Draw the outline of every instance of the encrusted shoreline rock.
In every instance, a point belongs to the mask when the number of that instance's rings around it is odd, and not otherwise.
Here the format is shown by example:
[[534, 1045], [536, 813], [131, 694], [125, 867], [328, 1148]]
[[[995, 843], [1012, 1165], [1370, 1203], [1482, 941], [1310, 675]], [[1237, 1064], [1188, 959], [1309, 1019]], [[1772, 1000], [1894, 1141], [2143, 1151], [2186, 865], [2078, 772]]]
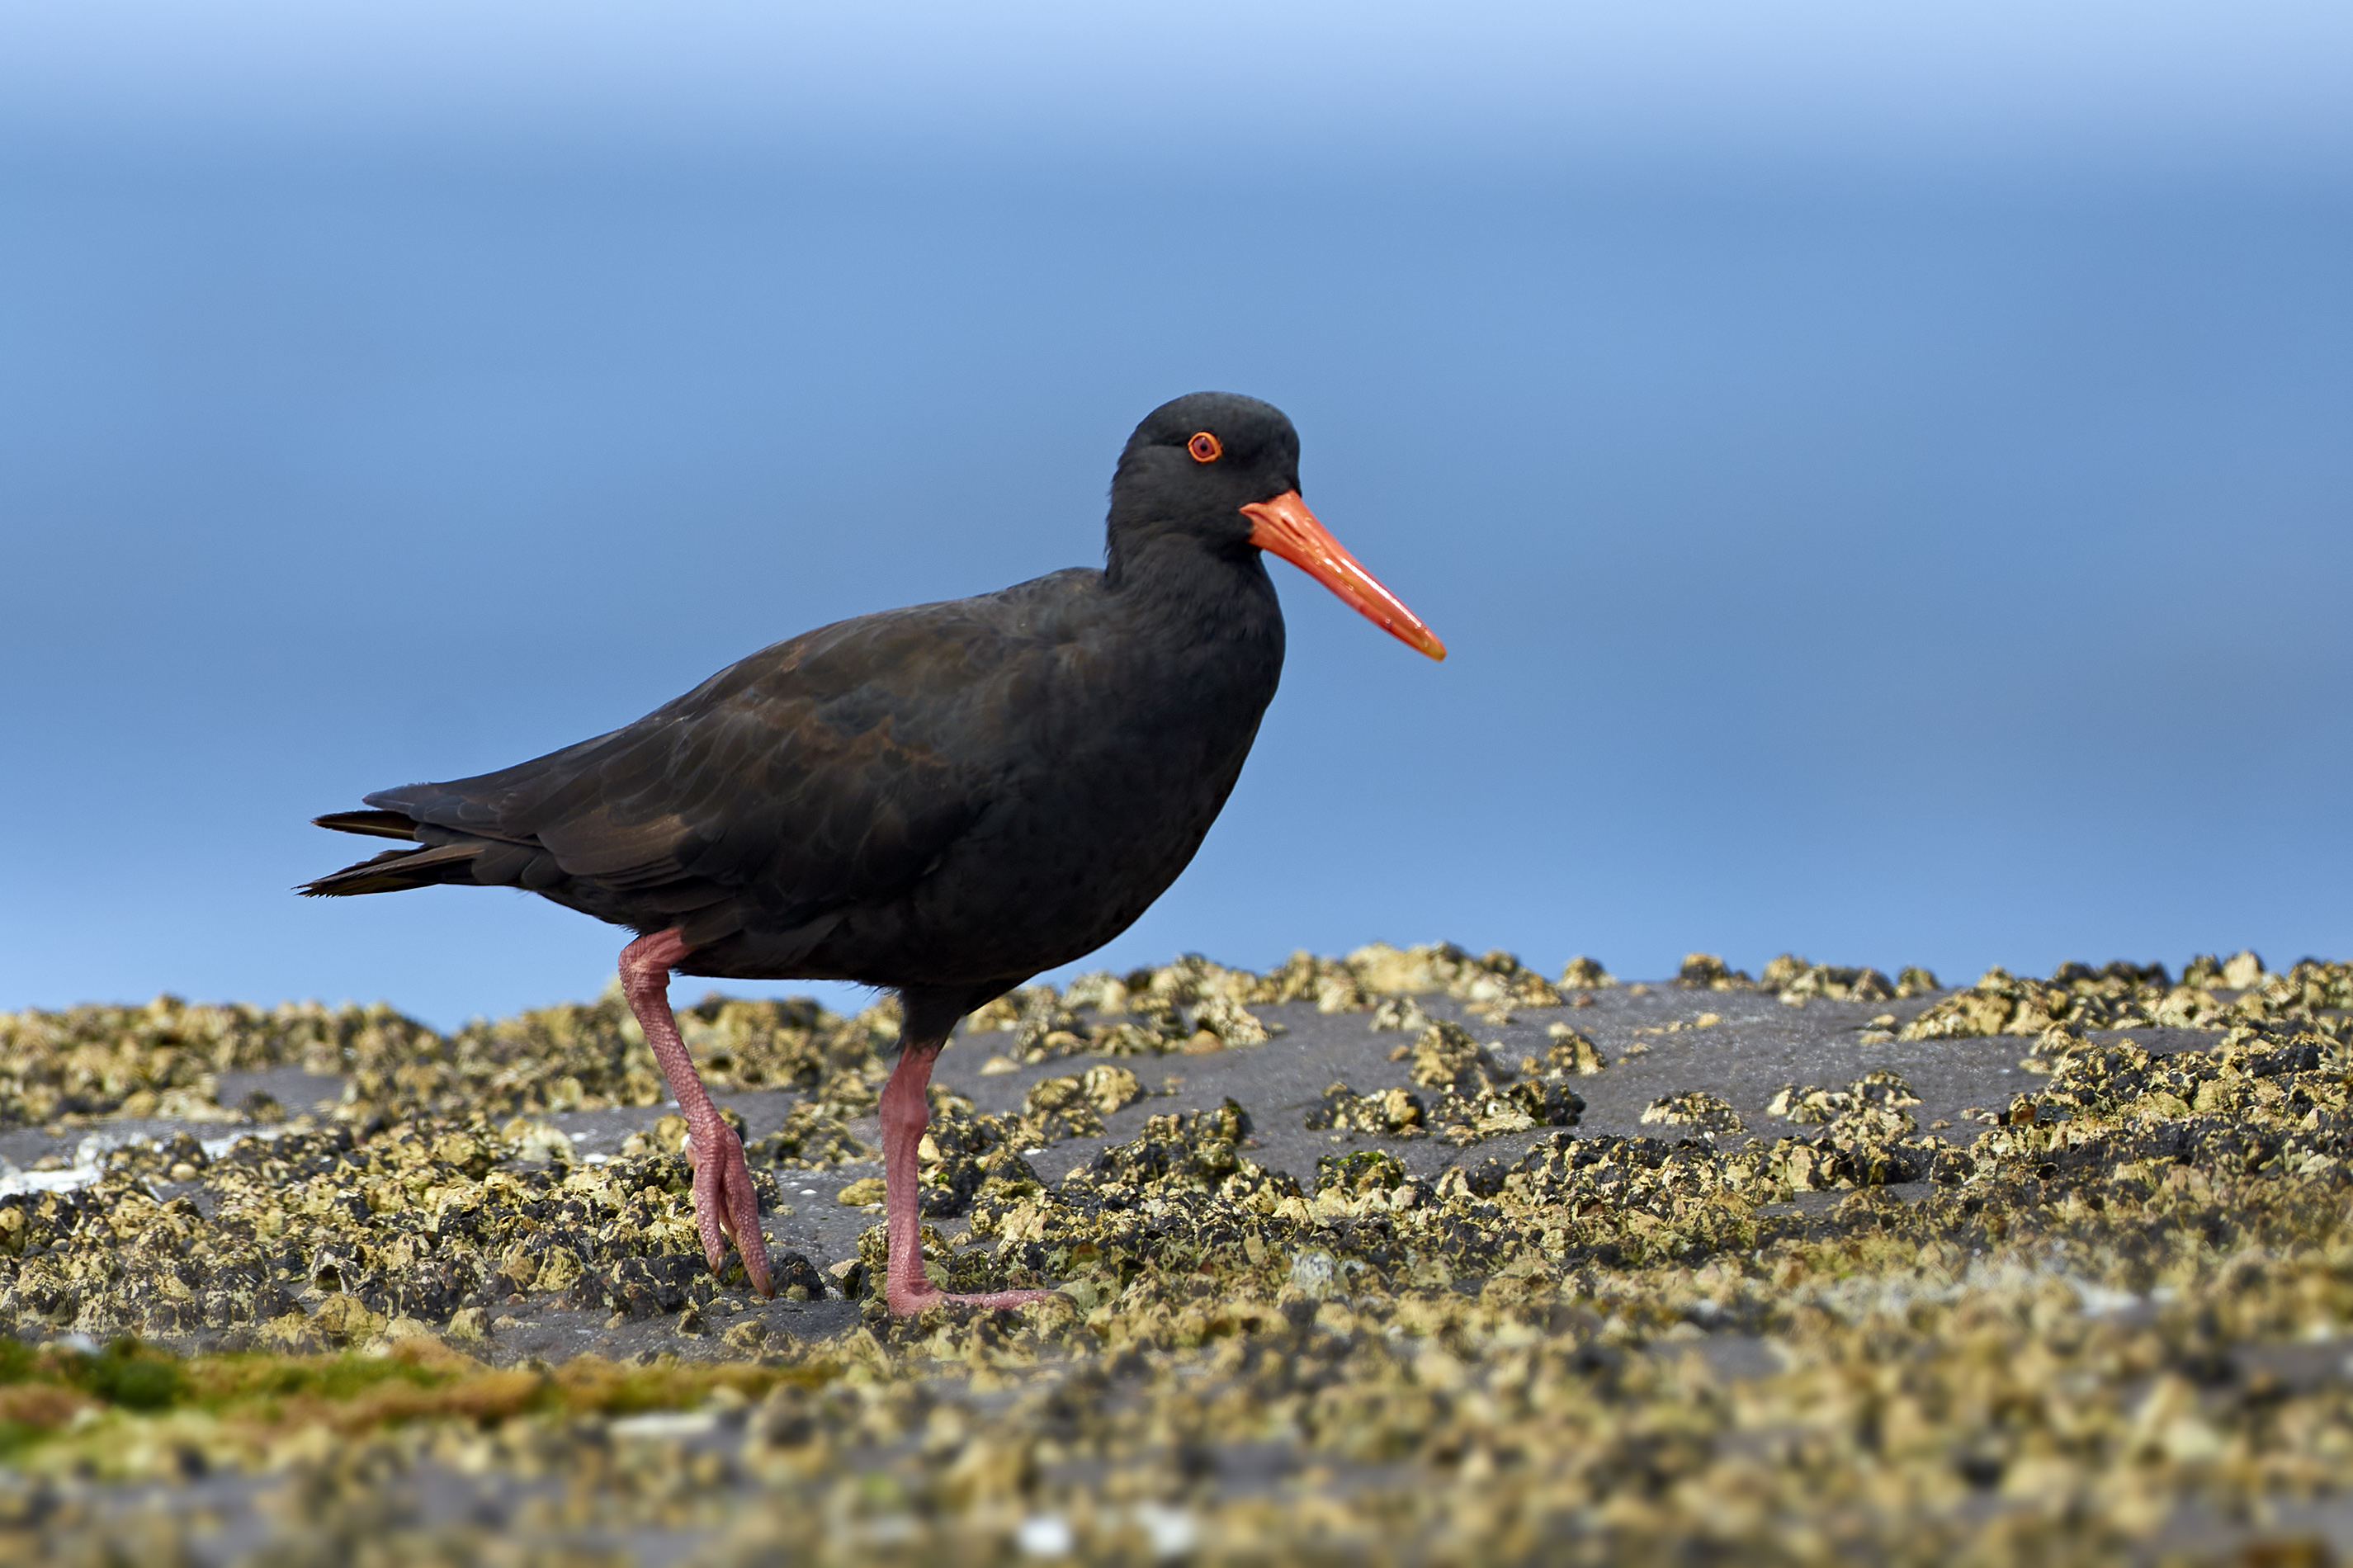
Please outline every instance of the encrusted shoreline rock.
[[[686, 1531], [702, 1563], [922, 1554], [995, 1558], [1061, 1542], [1079, 1560], [1294, 1561], [2322, 1561], [2312, 1510], [2353, 1503], [2353, 1084], [2341, 964], [2211, 961], [2010, 977], [1928, 1001], [1867, 971], [1776, 961], [1746, 995], [1725, 965], [1646, 999], [1616, 986], [1577, 1025], [1522, 1026], [1542, 1054], [1494, 1048], [1490, 1015], [1603, 992], [1598, 964], [1541, 1003], [1521, 967], [1436, 946], [1293, 963], [1265, 977], [1194, 961], [1026, 997], [974, 1047], [1031, 1037], [1040, 1068], [1008, 1110], [940, 1091], [922, 1156], [926, 1266], [953, 1289], [1047, 1283], [1064, 1300], [1019, 1316], [947, 1309], [892, 1321], [873, 1297], [881, 1227], [843, 1258], [776, 1255], [794, 1301], [754, 1312], [738, 1279], [712, 1279], [693, 1233], [676, 1131], [656, 1122], [620, 1156], [585, 1158], [540, 1118], [562, 1105], [636, 1103], [639, 1046], [601, 1002], [437, 1036], [385, 1010], [134, 1008], [10, 1017], [7, 1106], [83, 1119], [206, 1091], [207, 1074], [333, 1058], [357, 1089], [332, 1115], [261, 1128], [219, 1117], [0, 1199], [0, 1556], [138, 1561], [170, 1549], [142, 1510], [197, 1475], [254, 1476], [283, 1561], [442, 1562], [521, 1552], [590, 1563], [629, 1531]], [[1956, 1129], [1915, 1124], [1930, 1079], [1888, 1069], [1819, 1071], [1727, 1124], [1693, 1090], [1641, 1138], [1564, 1125], [1640, 1064], [1604, 1060], [1646, 1027], [1662, 1060], [1705, 1062], [1757, 1018], [1858, 1030], [1885, 1004], [1907, 1064], [2010, 1033], [2008, 1094]], [[761, 1182], [859, 1160], [893, 1021], [786, 1004], [708, 1002], [695, 1010], [694, 1048], [733, 1084], [794, 1089], [785, 1131], [754, 1142]], [[1353, 1037], [1394, 1074], [1281, 1104], [1150, 1098], [1136, 1056], [1293, 1049], [1201, 1027], [1202, 1008], [1304, 1003], [1357, 1015], [1407, 994], [1425, 999], [1419, 1029]], [[505, 1344], [533, 1313], [662, 1334], [637, 1360], [518, 1358]], [[1321, 1153], [1276, 1169], [1262, 1133], [1306, 1120]]]

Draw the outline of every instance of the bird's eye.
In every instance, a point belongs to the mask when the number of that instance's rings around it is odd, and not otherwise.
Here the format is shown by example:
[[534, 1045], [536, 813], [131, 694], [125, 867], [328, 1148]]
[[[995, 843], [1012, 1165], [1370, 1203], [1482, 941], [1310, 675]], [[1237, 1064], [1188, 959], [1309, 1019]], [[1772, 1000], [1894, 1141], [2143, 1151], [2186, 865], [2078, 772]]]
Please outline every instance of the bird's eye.
[[1192, 436], [1187, 444], [1187, 450], [1196, 461], [1206, 464], [1216, 460], [1222, 455], [1222, 445], [1214, 434], [1203, 430]]

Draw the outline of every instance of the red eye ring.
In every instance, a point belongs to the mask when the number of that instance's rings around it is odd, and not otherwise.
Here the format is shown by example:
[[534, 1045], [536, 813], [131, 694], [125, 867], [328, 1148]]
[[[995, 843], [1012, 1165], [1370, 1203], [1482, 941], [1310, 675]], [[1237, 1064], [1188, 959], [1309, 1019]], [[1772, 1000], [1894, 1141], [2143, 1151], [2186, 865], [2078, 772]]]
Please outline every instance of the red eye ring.
[[1192, 436], [1187, 443], [1187, 450], [1195, 460], [1205, 464], [1215, 461], [1222, 455], [1222, 444], [1215, 435], [1203, 430]]

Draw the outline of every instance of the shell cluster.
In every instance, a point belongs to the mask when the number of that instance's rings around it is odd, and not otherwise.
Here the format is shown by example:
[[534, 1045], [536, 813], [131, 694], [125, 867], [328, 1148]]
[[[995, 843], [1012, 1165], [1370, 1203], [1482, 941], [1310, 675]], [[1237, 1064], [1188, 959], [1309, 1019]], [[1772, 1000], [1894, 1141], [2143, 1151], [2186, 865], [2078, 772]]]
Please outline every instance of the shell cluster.
[[2296, 1024], [2340, 1036], [2347, 1026], [2344, 1010], [2353, 1006], [2353, 963], [2303, 960], [2285, 974], [2268, 973], [2253, 952], [2242, 952], [2226, 962], [2206, 955], [2191, 961], [2178, 984], [2170, 982], [2163, 965], [2115, 963], [2096, 970], [2082, 964], [2065, 964], [2047, 980], [2021, 979], [1998, 967], [1989, 970], [1971, 988], [1939, 1001], [1905, 1025], [1902, 1037], [1914, 1040], [2042, 1033], [2055, 1025], [2102, 1030], [2159, 1028], [2221, 1029], [2235, 1024]]
[[[1053, 1558], [1113, 1562], [2325, 1562], [2353, 1489], [2353, 1073], [2346, 964], [2110, 966], [1937, 993], [1931, 976], [1775, 961], [1756, 982], [1698, 954], [1672, 986], [1630, 988], [1580, 958], [1554, 984], [1508, 956], [1433, 946], [1294, 960], [1266, 976], [1195, 960], [1008, 996], [965, 1044], [1041, 1073], [998, 1111], [940, 1089], [921, 1159], [926, 1266], [950, 1289], [1057, 1285], [1060, 1301], [1017, 1315], [947, 1309], [892, 1321], [874, 1297], [884, 1233], [872, 1224], [842, 1258], [777, 1257], [795, 1317], [754, 1310], [738, 1275], [712, 1279], [694, 1237], [675, 1119], [654, 1121], [613, 1157], [577, 1156], [549, 1114], [661, 1102], [649, 1056], [616, 998], [438, 1034], [385, 1009], [153, 1006], [0, 1016], [4, 1124], [98, 1130], [129, 1117], [185, 1121], [172, 1136], [90, 1150], [83, 1170], [10, 1175], [0, 1221], [0, 1559], [178, 1563], [217, 1561], [223, 1510], [264, 1521], [256, 1563], [628, 1562], [640, 1542], [696, 1563]], [[772, 1212], [818, 1173], [866, 1161], [893, 1017], [712, 998], [681, 1016], [714, 1082], [794, 1091], [783, 1128], [750, 1146]], [[1288, 1050], [1271, 1007], [1390, 1019], [1395, 1082], [1336, 1083], [1303, 1112], [1307, 1127], [1353, 1140], [1284, 1170], [1267, 1155], [1300, 1104], [1173, 1101], [1148, 1089], [1135, 1058]], [[1915, 1064], [1788, 1083], [1751, 1119], [1689, 1079], [1648, 1100], [1640, 1137], [1595, 1131], [1587, 1101], [1628, 1073], [1725, 1049], [1797, 1018], [1829, 1019]], [[219, 1074], [296, 1064], [341, 1074], [346, 1092], [330, 1115], [218, 1103]], [[1941, 1052], [2008, 1065], [2010, 1090], [1951, 1127], [1915, 1121]], [[508, 1346], [533, 1313], [660, 1336], [632, 1355], [517, 1356]], [[1517, 1053], [1472, 1026], [1557, 1007]]]

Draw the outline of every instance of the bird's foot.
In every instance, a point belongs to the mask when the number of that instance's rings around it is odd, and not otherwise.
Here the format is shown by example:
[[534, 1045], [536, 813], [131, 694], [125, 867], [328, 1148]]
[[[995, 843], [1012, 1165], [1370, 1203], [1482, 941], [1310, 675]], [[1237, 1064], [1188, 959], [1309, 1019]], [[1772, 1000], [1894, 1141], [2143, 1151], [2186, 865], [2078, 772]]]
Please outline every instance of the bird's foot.
[[892, 1314], [903, 1317], [943, 1305], [968, 1305], [995, 1310], [1010, 1310], [1058, 1299], [1060, 1292], [1032, 1288], [978, 1293], [949, 1293], [926, 1283], [919, 1288], [904, 1287], [894, 1281], [886, 1288], [885, 1300]]
[[758, 1199], [739, 1136], [713, 1110], [708, 1117], [693, 1119], [685, 1148], [693, 1168], [692, 1196], [698, 1228], [713, 1275], [723, 1273], [727, 1240], [733, 1239], [754, 1289], [765, 1298], [774, 1294], [759, 1215]]

